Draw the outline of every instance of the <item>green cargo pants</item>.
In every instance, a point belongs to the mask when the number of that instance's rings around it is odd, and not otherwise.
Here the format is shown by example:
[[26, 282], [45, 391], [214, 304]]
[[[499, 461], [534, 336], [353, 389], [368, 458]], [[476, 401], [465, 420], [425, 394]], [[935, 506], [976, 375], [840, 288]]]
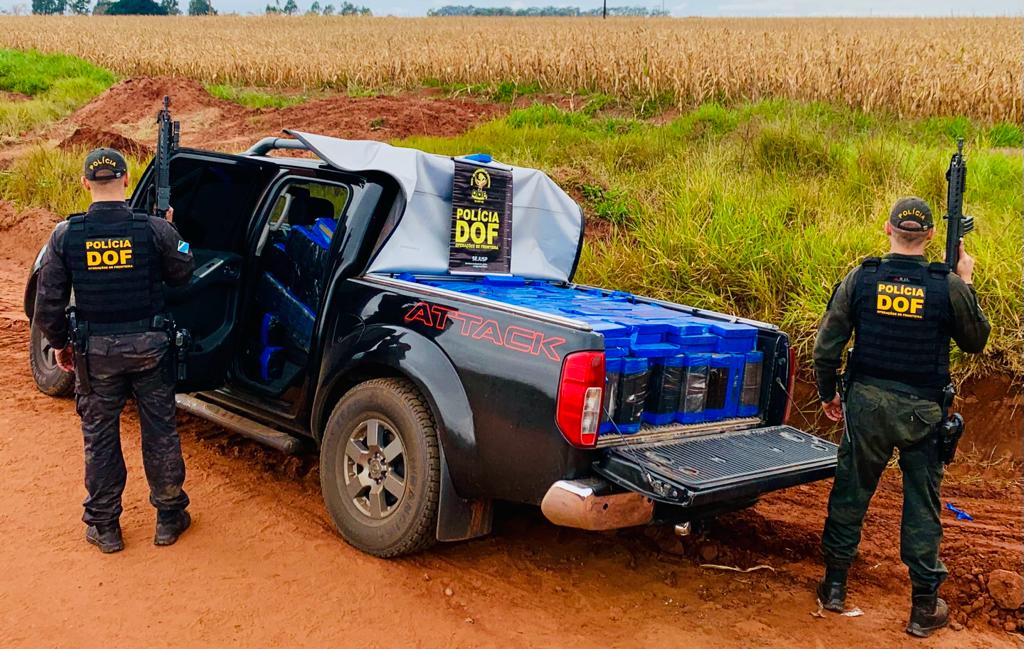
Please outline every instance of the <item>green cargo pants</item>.
[[942, 409], [936, 403], [861, 382], [852, 382], [848, 391], [846, 402], [846, 431], [839, 447], [837, 472], [828, 503], [828, 514], [823, 531], [822, 548], [826, 565], [842, 569], [848, 568], [856, 555], [865, 514], [883, 471], [892, 456], [894, 448], [899, 448], [899, 465], [902, 471], [904, 495], [901, 528], [901, 559], [908, 567], [914, 594], [934, 593], [949, 574], [937, 554], [942, 536], [939, 492], [943, 469], [934, 432], [942, 417]]

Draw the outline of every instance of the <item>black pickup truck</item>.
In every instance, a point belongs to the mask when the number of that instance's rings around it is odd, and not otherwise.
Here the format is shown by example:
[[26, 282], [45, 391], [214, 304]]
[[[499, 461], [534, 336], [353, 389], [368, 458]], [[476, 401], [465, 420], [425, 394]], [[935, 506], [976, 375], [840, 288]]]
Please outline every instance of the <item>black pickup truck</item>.
[[[583, 242], [584, 217], [578, 205], [541, 172], [473, 158], [473, 164], [512, 171], [510, 272], [484, 276], [448, 272], [454, 159], [372, 142], [353, 142], [291, 131], [288, 138], [266, 138], [239, 156], [181, 148], [170, 161], [175, 224], [196, 255], [197, 267], [188, 285], [167, 289], [169, 309], [194, 339], [177, 392], [179, 408], [288, 453], [319, 451], [322, 498], [342, 537], [362, 550], [385, 558], [418, 551], [436, 542], [467, 539], [490, 532], [494, 500], [535, 504], [555, 524], [595, 530], [659, 523], [679, 525], [750, 505], [765, 492], [829, 477], [835, 469], [836, 446], [787, 425], [794, 364], [788, 337], [772, 325], [572, 283]], [[54, 364], [52, 351], [33, 325], [29, 360], [39, 389], [54, 396], [70, 393], [73, 382]], [[130, 201], [135, 209], [152, 210], [154, 171], [147, 169]], [[25, 313], [32, 317], [38, 260], [25, 289]]]

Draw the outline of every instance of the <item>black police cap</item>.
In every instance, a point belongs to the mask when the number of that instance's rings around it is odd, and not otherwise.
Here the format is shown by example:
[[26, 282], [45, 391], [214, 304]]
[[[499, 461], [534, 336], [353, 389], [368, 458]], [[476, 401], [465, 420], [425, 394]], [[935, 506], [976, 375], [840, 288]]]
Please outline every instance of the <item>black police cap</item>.
[[932, 213], [929, 207], [925, 201], [916, 197], [907, 197], [897, 200], [890, 214], [890, 223], [897, 229], [910, 232], [933, 229], [934, 225]]
[[123, 177], [128, 171], [127, 164], [124, 158], [117, 150], [110, 148], [99, 148], [92, 151], [86, 156], [83, 166], [83, 174], [87, 180], [109, 180]]

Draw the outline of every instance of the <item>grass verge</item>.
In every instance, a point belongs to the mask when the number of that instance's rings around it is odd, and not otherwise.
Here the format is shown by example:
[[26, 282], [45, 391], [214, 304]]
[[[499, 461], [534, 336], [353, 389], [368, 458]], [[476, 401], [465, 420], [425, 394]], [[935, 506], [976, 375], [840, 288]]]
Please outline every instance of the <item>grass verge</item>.
[[[981, 373], [997, 370], [1021, 374], [1022, 176], [1020, 155], [1001, 148], [1020, 139], [1020, 127], [1005, 124], [987, 128], [966, 120], [902, 120], [819, 104], [770, 100], [728, 108], [710, 103], [661, 125], [626, 119], [610, 119], [538, 104], [454, 138], [412, 137], [401, 144], [453, 155], [484, 151], [501, 161], [545, 169], [583, 204], [588, 216], [606, 223], [585, 245], [577, 280], [777, 323], [793, 336], [803, 359], [808, 361], [816, 327], [834, 286], [861, 258], [887, 250], [882, 227], [889, 209], [898, 196], [921, 195], [940, 216], [945, 206], [945, 172], [956, 134], [969, 137], [966, 210], [977, 217], [977, 231], [968, 239], [968, 250], [977, 257], [976, 286], [994, 331], [983, 356], [954, 359], [961, 370]], [[942, 255], [943, 226], [930, 254]]]
[[75, 57], [57, 54], [45, 54], [33, 51], [0, 50], [0, 90], [13, 94], [0, 103], [0, 139], [4, 140], [16, 137], [43, 124], [65, 116], [97, 95], [114, 83], [115, 77], [112, 73]]
[[303, 93], [290, 94], [274, 92], [267, 89], [246, 88], [223, 84], [212, 84], [206, 86], [206, 90], [211, 96], [236, 103], [251, 109], [280, 109], [300, 104], [310, 99], [310, 95]]
[[[80, 183], [83, 163], [87, 150], [66, 150], [37, 147], [18, 159], [8, 168], [0, 171], [0, 198], [11, 201], [20, 206], [43, 207], [60, 216], [83, 211], [89, 206], [89, 196]], [[126, 156], [129, 167], [129, 174], [132, 189], [149, 161]]]

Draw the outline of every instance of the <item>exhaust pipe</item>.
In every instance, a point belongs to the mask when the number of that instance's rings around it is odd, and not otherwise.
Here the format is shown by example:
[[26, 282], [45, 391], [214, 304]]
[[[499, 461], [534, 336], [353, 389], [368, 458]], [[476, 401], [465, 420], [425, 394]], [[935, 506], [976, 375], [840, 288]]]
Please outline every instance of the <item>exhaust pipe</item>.
[[558, 481], [551, 486], [542, 500], [541, 509], [547, 519], [557, 525], [595, 531], [607, 530], [646, 525], [653, 519], [654, 502], [641, 494], [630, 492], [611, 493], [611, 485], [599, 478]]

